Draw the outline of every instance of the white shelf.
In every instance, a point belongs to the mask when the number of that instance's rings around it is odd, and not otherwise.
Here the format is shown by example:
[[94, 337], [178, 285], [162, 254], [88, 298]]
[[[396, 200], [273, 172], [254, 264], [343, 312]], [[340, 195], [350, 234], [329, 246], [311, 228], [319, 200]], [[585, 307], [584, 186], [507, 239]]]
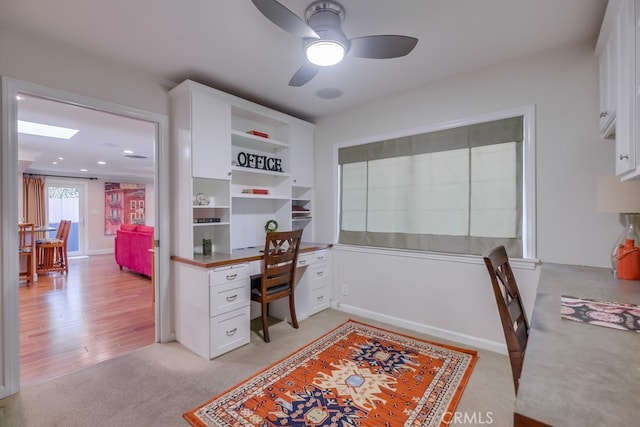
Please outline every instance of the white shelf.
[[274, 150], [277, 151], [287, 149], [289, 148], [289, 144], [271, 139], [258, 136], [235, 130], [231, 131], [233, 145], [252, 150], [264, 151], [266, 149]]
[[255, 175], [264, 175], [280, 177], [287, 178], [291, 175], [287, 174], [289, 173], [271, 171], [267, 170], [251, 168], [239, 166], [232, 166], [232, 171], [235, 172], [250, 174]]
[[232, 195], [233, 198], [255, 199], [274, 200], [290, 200], [290, 197], [286, 196], [287, 195], [259, 194], [237, 193]]

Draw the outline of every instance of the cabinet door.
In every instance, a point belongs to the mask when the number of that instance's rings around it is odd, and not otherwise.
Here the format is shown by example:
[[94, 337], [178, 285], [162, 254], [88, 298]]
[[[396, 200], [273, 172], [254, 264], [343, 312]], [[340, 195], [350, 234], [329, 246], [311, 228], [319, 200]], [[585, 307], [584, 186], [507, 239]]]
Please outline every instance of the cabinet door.
[[299, 125], [291, 125], [290, 143], [291, 157], [290, 155], [291, 167], [292, 185], [300, 187], [313, 187], [314, 177], [313, 132], [313, 128]]
[[194, 89], [191, 94], [191, 109], [192, 177], [230, 180], [230, 146], [231, 142], [230, 135], [231, 109], [229, 104], [219, 100], [210, 95]]
[[613, 125], [616, 113], [617, 91], [616, 67], [617, 55], [617, 39], [616, 30], [614, 29], [609, 36], [605, 47], [599, 59], [600, 75], [600, 130], [605, 136], [609, 136], [613, 131]]
[[618, 51], [618, 83], [617, 108], [615, 121], [616, 135], [616, 175], [622, 175], [634, 171], [636, 166], [635, 125], [635, 59], [635, 42], [636, 34], [635, 9], [634, 0], [624, 0], [617, 15], [615, 31], [617, 35]]

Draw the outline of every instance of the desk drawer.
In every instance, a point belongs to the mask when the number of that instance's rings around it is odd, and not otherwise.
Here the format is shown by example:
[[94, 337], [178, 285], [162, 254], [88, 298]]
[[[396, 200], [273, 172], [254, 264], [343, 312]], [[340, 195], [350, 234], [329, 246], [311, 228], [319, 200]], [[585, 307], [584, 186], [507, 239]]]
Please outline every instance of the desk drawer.
[[209, 271], [209, 285], [217, 285], [232, 282], [232, 281], [245, 279], [249, 277], [249, 263], [243, 263], [241, 264], [237, 264], [215, 268]]
[[297, 262], [297, 266], [298, 268], [303, 267], [305, 267], [309, 265], [313, 262], [313, 254], [311, 253], [307, 253], [303, 254], [299, 254], [298, 257]]
[[329, 266], [328, 262], [323, 262], [312, 265], [308, 270], [307, 273], [309, 280], [311, 289], [314, 289], [324, 285], [330, 278], [330, 273]]
[[210, 318], [210, 346], [211, 358], [215, 357], [249, 343], [250, 337], [250, 311], [248, 305], [247, 307], [236, 310], [217, 316]]
[[[312, 315], [330, 307], [330, 287], [326, 285], [315, 289], [312, 289], [311, 294], [311, 299], [310, 304], [309, 315]], [[326, 280], [324, 283], [327, 284]]]
[[220, 285], [211, 285], [209, 288], [210, 306], [209, 310], [210, 316], [214, 316], [240, 308], [250, 306], [250, 292], [248, 279], [243, 280], [238, 280]]
[[326, 262], [330, 261], [330, 252], [326, 250], [322, 250], [324, 251], [319, 251], [309, 254], [311, 259], [311, 262], [314, 263]]

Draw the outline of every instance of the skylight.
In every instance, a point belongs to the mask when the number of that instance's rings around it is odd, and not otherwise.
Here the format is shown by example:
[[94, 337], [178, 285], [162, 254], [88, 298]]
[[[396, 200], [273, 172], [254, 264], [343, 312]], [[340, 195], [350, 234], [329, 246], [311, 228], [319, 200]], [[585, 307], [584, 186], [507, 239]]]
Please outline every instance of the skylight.
[[55, 138], [68, 140], [76, 134], [79, 130], [55, 126], [26, 121], [18, 120], [18, 132], [20, 133]]

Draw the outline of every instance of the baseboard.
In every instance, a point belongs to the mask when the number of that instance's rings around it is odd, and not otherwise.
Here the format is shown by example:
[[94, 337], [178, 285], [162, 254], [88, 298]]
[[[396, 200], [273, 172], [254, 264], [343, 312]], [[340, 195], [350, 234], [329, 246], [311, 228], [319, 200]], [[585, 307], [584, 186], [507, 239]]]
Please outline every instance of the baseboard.
[[369, 318], [392, 325], [412, 330], [417, 332], [452, 341], [465, 345], [506, 355], [507, 351], [504, 344], [479, 338], [456, 332], [439, 328], [416, 322], [387, 315], [377, 312], [366, 310], [356, 307], [332, 301], [332, 308], [348, 313]]
[[109, 248], [105, 249], [99, 249], [87, 251], [87, 255], [91, 256], [92, 255], [99, 255], [114, 254], [114, 249], [112, 248]]

